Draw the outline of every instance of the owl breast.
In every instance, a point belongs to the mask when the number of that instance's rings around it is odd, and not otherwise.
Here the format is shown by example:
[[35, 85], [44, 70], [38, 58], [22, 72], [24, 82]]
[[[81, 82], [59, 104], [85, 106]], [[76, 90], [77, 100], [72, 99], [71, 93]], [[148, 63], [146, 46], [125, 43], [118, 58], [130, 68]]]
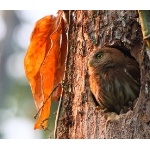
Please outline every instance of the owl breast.
[[[96, 100], [102, 109], [106, 108], [111, 111], [117, 112], [119, 115], [119, 113], [123, 107], [123, 106], [128, 105], [129, 101], [133, 102], [137, 97], [140, 89], [138, 84], [134, 82], [131, 78], [129, 78], [126, 74], [122, 73], [123, 76], [114, 75], [110, 76], [105, 73], [104, 75], [100, 74], [102, 75], [95, 74], [91, 75], [90, 80], [90, 87], [96, 99]], [[95, 78], [94, 79], [94, 80], [91, 79]], [[111, 74], [110, 71], [109, 73]]]

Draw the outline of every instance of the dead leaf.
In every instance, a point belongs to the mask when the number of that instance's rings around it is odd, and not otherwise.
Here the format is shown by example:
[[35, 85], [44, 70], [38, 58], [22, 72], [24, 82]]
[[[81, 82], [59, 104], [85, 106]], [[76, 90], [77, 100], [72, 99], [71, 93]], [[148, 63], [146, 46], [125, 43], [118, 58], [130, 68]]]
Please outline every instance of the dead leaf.
[[39, 112], [39, 117], [34, 127], [34, 129], [42, 129], [40, 128], [46, 129], [49, 116], [50, 113], [51, 99], [55, 101], [60, 96], [61, 92], [61, 87], [57, 88], [50, 98], [47, 101], [47, 99], [55, 86], [59, 83], [60, 83], [63, 77], [64, 73], [64, 68], [65, 68], [64, 64], [66, 55], [67, 47], [67, 41], [66, 37], [64, 21], [62, 17], [62, 13], [59, 13], [57, 17], [52, 16], [47, 16], [39, 20], [36, 25], [32, 33], [30, 44], [26, 55], [24, 61], [24, 66], [27, 78], [28, 78], [31, 88], [37, 110], [41, 110]]

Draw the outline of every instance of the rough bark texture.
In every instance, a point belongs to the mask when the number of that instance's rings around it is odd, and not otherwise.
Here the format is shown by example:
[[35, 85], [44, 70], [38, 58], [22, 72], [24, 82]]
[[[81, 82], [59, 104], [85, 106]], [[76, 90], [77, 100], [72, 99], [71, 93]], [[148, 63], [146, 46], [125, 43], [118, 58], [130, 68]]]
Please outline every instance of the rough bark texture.
[[[137, 11], [104, 11], [70, 11], [69, 45], [68, 56], [66, 64], [66, 72], [64, 86], [64, 90], [62, 96], [62, 102], [61, 113], [58, 119], [58, 124], [56, 132], [56, 138], [125, 138], [150, 138], [150, 70], [150, 51], [145, 48], [141, 31], [141, 27], [139, 22], [138, 15]], [[114, 113], [104, 113], [100, 110], [98, 110], [96, 106], [90, 91], [88, 77], [87, 58], [88, 56], [95, 46], [112, 46], [130, 52], [136, 59], [139, 63], [141, 71], [141, 90], [138, 98], [135, 102], [133, 110], [129, 110], [127, 113], [118, 115]]]

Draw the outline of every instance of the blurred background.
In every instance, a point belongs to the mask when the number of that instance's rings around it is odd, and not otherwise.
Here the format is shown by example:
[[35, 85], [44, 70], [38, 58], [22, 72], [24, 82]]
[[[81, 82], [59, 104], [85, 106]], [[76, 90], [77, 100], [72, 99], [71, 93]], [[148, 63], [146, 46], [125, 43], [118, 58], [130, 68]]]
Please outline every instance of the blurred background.
[[53, 138], [54, 123], [57, 109], [58, 101], [57, 103], [53, 103], [53, 107], [51, 111], [51, 115], [49, 123], [49, 131], [35, 130], [33, 129], [35, 121], [36, 121], [33, 117], [37, 111], [34, 103], [29, 84], [25, 76], [24, 69], [24, 57], [28, 47], [30, 40], [30, 36], [36, 22], [38, 20], [42, 18], [47, 15], [51, 15], [52, 14], [56, 16], [57, 10], [0, 10], [0, 139], [23, 139], [30, 138], [28, 139], [49, 138]]

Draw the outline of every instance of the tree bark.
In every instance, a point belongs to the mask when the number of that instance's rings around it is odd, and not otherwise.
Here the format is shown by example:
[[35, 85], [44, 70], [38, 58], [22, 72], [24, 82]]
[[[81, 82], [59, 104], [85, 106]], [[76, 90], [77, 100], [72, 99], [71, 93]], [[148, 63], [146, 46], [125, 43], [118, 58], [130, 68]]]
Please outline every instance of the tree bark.
[[[108, 10], [104, 11], [93, 10], [95, 11], [70, 11], [69, 17], [69, 21], [68, 46], [68, 54], [66, 64], [66, 68], [63, 91], [61, 101], [60, 113], [58, 117], [58, 123], [56, 127], [55, 138], [79, 139], [86, 138], [146, 138], [150, 138], [150, 70], [150, 60], [150, 51], [145, 47], [145, 43], [143, 40], [139, 18], [137, 11], [128, 11], [118, 10], [114, 11]], [[93, 51], [94, 47], [102, 47], [104, 46], [110, 46], [115, 47], [127, 53], [130, 52], [135, 58], [139, 64], [141, 72], [141, 87], [140, 91], [139, 96], [135, 102], [133, 109], [125, 113], [118, 115], [113, 112], [108, 113], [104, 113], [100, 110], [97, 109], [95, 102], [91, 94], [88, 78], [89, 78], [88, 73], [87, 63], [89, 54]]]

